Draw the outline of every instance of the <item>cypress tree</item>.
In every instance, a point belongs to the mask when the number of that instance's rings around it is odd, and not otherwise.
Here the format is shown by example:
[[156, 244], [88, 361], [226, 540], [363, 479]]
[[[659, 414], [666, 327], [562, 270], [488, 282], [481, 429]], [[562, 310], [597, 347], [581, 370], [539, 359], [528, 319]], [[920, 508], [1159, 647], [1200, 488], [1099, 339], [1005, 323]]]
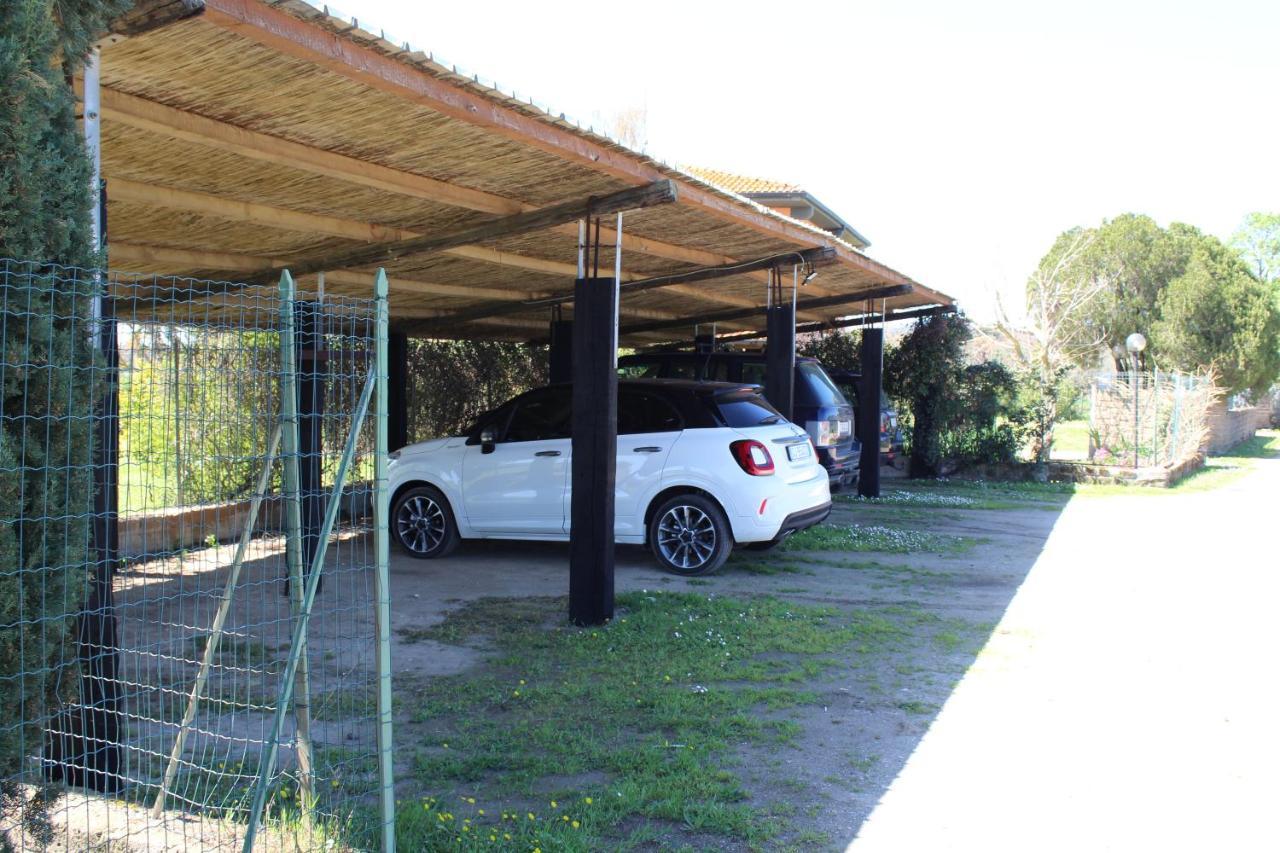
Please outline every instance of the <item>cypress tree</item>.
[[0, 505], [0, 815], [22, 812], [30, 829], [41, 824], [43, 796], [29, 802], [18, 780], [36, 781], [31, 769], [43, 741], [42, 729], [59, 704], [76, 698], [74, 630], [90, 577], [89, 526], [92, 509], [92, 416], [94, 356], [86, 321], [94, 285], [91, 276], [69, 273], [53, 264], [85, 269], [98, 261], [91, 247], [91, 210], [95, 200], [71, 80], [109, 19], [126, 9], [128, 0], [0, 0], [0, 258], [16, 259], [0, 263]]

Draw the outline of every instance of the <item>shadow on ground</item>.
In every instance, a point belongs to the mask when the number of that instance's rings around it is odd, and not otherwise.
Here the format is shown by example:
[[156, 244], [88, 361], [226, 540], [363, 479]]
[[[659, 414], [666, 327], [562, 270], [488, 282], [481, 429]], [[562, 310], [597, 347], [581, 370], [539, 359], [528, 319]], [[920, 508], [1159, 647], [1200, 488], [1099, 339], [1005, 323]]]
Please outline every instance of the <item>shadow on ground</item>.
[[[789, 697], [778, 702], [762, 701], [749, 712], [772, 735], [729, 737], [726, 749], [704, 753], [733, 781], [720, 790], [676, 792], [689, 798], [682, 808], [666, 802], [597, 830], [610, 844], [708, 849], [843, 849], [886, 791], [984, 645], [1050, 536], [1070, 494], [1003, 494], [976, 500], [929, 488], [912, 504], [910, 483], [889, 484], [890, 494], [909, 493], [906, 503], [869, 504], [840, 499], [828, 524], [850, 543], [833, 550], [840, 537], [797, 540], [770, 553], [739, 551], [718, 575], [687, 580], [660, 572], [642, 548], [621, 546], [617, 553], [617, 592], [660, 591], [747, 602], [765, 598], [828, 611], [831, 625], [859, 625], [859, 632], [830, 653], [796, 654], [764, 653], [763, 661], [788, 661], [758, 683]], [[444, 561], [417, 561], [395, 552], [392, 559], [392, 616], [398, 695], [422, 697], [398, 714], [398, 791], [402, 797], [438, 797], [463, 815], [471, 798], [522, 813], [557, 798], [573, 798], [626, 785], [626, 773], [593, 771], [568, 775], [525, 769], [516, 781], [499, 760], [475, 764], [457, 713], [507, 713], [493, 704], [448, 707], [425, 685], [440, 677], [461, 692], [473, 678], [489, 684], [510, 676], [521, 655], [502, 643], [502, 607], [488, 607], [489, 624], [467, 624], [477, 602], [504, 598], [515, 621], [535, 601], [551, 621], [537, 630], [568, 631], [558, 598], [567, 592], [567, 545], [547, 543], [469, 542]], [[708, 800], [725, 797], [734, 819], [703, 819]], [[610, 734], [585, 730], [559, 732], [560, 738], [609, 739]], [[460, 763], [442, 763], [440, 745], [451, 738]]]

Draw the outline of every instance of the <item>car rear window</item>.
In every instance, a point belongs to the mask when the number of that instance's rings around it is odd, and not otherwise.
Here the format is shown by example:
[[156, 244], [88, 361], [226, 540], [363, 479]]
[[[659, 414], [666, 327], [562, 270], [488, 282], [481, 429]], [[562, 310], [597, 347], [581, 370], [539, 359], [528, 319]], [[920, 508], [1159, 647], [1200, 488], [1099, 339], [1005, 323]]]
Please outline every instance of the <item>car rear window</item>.
[[795, 390], [795, 399], [798, 404], [808, 406], [821, 406], [840, 407], [849, 405], [844, 396], [819, 363], [811, 362], [798, 362], [796, 366], [798, 380]]
[[760, 395], [753, 391], [745, 390], [718, 395], [711, 400], [725, 425], [734, 428], [746, 428], [783, 422], [785, 418]]

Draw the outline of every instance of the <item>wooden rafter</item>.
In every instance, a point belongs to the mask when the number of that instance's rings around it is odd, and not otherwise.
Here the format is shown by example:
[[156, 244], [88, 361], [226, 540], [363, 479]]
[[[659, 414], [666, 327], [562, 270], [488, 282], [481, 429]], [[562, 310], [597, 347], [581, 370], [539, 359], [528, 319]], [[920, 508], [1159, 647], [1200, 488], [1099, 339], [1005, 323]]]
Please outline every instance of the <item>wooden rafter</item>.
[[[835, 253], [825, 247], [806, 250], [770, 256], [753, 261], [715, 267], [687, 270], [623, 283], [620, 290], [628, 294], [662, 288], [666, 289], [743, 274], [749, 271], [770, 269], [786, 263], [813, 265], [831, 262]], [[446, 318], [442, 318], [441, 322], [465, 322], [487, 317], [498, 316], [526, 310], [548, 308], [554, 305], [564, 304], [574, 301], [571, 294], [522, 303], [483, 304], [461, 310]], [[746, 317], [760, 305], [753, 301], [742, 308]]]
[[[101, 92], [104, 120], [249, 158], [377, 190], [446, 205], [492, 214], [511, 214], [535, 209], [520, 201], [399, 170], [223, 122], [104, 87]], [[624, 251], [699, 265], [717, 265], [734, 262], [733, 258], [704, 250], [682, 246], [623, 232], [622, 243]], [[570, 224], [548, 230], [576, 239], [576, 227]], [[611, 228], [601, 228], [601, 240], [612, 245], [618, 238]]]
[[[306, 257], [290, 265], [296, 275], [346, 268], [386, 264], [403, 258], [441, 252], [508, 236], [534, 232], [559, 224], [598, 215], [605, 215], [674, 202], [676, 195], [675, 185], [671, 181], [661, 180], [648, 185], [627, 189], [607, 195], [553, 205], [438, 234], [411, 237], [394, 242], [339, 250], [327, 255]], [[275, 271], [268, 269], [244, 276], [245, 283], [251, 284], [271, 278]]]

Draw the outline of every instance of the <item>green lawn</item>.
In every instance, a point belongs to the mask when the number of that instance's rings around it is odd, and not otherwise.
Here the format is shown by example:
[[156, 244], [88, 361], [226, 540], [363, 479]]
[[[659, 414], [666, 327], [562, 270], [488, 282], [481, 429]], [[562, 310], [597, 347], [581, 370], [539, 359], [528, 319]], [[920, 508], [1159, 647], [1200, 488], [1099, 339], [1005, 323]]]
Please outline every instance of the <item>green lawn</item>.
[[1236, 481], [1252, 470], [1260, 459], [1280, 458], [1280, 431], [1264, 430], [1226, 453], [1208, 458], [1203, 468], [1185, 477], [1169, 488], [1061, 483], [971, 481], [954, 479], [885, 482], [883, 497], [870, 501], [852, 496], [841, 496], [839, 500], [851, 503], [958, 509], [1058, 508], [1073, 497], [1150, 496], [1166, 496], [1211, 491]]
[[495, 653], [480, 670], [396, 688], [413, 715], [398, 726], [398, 742], [417, 745], [399, 757], [400, 766], [412, 771], [421, 794], [402, 800], [396, 817], [399, 842], [404, 849], [585, 851], [664, 847], [673, 841], [718, 849], [775, 848], [784, 831], [796, 839], [789, 803], [752, 804], [730, 756], [743, 743], [767, 750], [783, 748], [800, 731], [785, 710], [821, 701], [815, 690], [848, 655], [892, 653], [899, 645], [925, 640], [951, 627], [908, 611], [847, 613], [768, 597], [743, 599], [652, 591], [619, 595], [617, 618], [604, 628], [578, 629], [564, 623], [565, 601], [559, 598], [489, 599], [468, 604], [434, 627], [405, 638], [477, 646]]
[[1054, 455], [1066, 458], [1086, 458], [1088, 453], [1089, 433], [1088, 420], [1062, 421], [1055, 425], [1053, 433], [1054, 438], [1053, 445]]

